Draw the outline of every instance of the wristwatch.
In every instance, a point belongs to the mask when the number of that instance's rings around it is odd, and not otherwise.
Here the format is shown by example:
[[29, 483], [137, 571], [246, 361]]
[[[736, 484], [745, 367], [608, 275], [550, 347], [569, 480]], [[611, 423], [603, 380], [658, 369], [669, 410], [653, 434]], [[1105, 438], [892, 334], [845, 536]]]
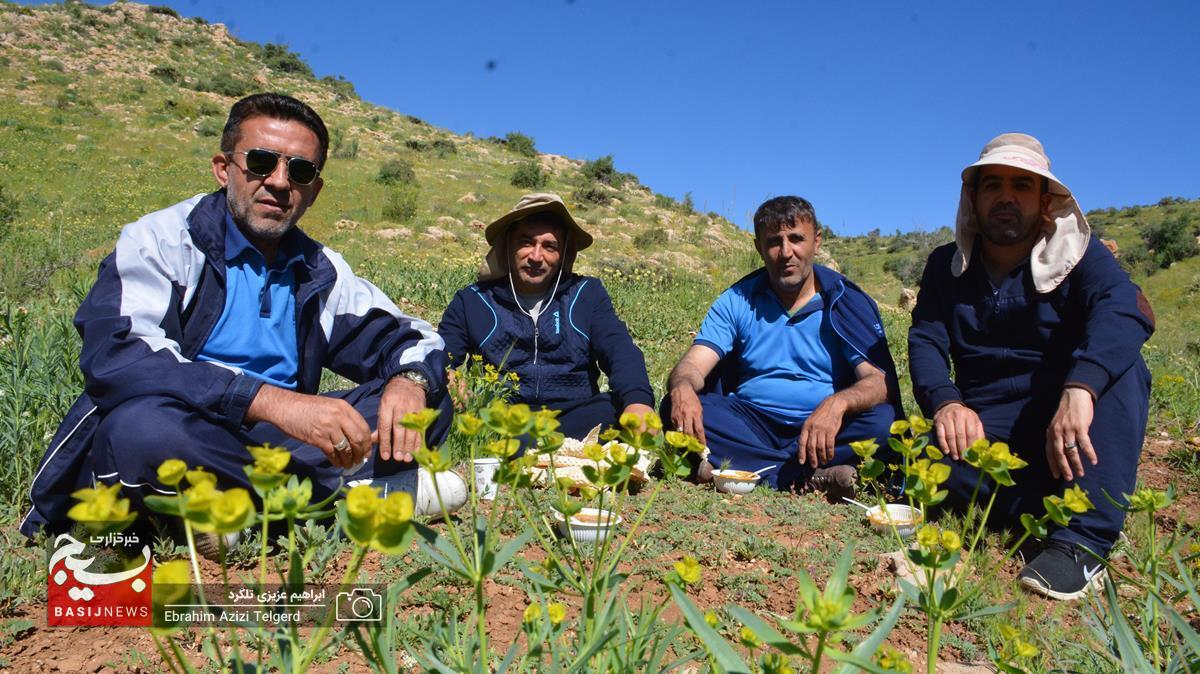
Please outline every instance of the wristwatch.
[[423, 374], [416, 370], [405, 370], [396, 375], [402, 377], [414, 383], [428, 393], [429, 389], [429, 379]]

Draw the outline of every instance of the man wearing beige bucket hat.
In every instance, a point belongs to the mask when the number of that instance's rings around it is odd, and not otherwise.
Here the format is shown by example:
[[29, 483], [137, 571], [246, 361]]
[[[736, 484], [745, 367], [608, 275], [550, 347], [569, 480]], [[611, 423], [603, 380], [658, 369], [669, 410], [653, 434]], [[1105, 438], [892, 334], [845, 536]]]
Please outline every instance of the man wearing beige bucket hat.
[[1153, 314], [1140, 291], [1095, 235], [1070, 190], [1050, 170], [1050, 162], [1040, 142], [1026, 134], [1006, 133], [987, 143], [978, 160], [963, 170], [954, 242], [936, 249], [927, 260], [909, 334], [910, 367], [915, 396], [925, 415], [934, 419], [936, 441], [953, 467], [946, 506], [963, 506], [978, 486], [978, 499], [986, 501], [995, 485], [959, 459], [977, 438], [1006, 442], [1029, 466], [1014, 473], [1015, 486], [999, 489], [990, 524], [1013, 528], [1022, 513], [1043, 514], [1043, 497], [1077, 486], [1086, 493], [1096, 508], [1073, 517], [1068, 526], [1053, 530], [1018, 575], [1022, 588], [1056, 599], [1076, 599], [1103, 582], [1104, 559], [1121, 533], [1125, 513], [1107, 500], [1132, 493], [1147, 419], [1150, 376], [1139, 351], [1154, 329]]
[[[592, 244], [593, 238], [574, 220], [560, 196], [546, 193], [526, 194], [511, 211], [486, 227], [485, 236], [490, 248], [478, 274], [478, 282], [457, 291], [438, 325], [453, 367], [474, 354], [501, 369], [520, 377], [515, 399], [533, 407], [559, 410], [560, 431], [568, 437], [580, 438], [597, 425], [612, 426], [623, 411], [641, 415], [652, 410], [653, 395], [643, 356], [615, 312], [610, 297], [599, 279], [573, 273], [573, 266], [578, 253]], [[602, 371], [608, 376], [609, 391], [601, 393], [597, 382]]]

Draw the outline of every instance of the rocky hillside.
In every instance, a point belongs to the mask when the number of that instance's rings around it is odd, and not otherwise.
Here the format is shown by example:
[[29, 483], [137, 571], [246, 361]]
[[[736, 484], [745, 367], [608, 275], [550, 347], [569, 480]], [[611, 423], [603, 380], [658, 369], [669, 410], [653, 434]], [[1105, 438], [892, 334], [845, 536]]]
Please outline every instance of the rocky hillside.
[[[596, 270], [603, 265], [626, 271], [641, 266], [723, 278], [730, 254], [749, 250], [749, 237], [730, 222], [654, 192], [601, 157], [591, 162], [536, 152], [533, 139], [515, 131], [502, 139], [454, 135], [425, 121], [362, 101], [349, 81], [332, 77], [316, 78], [300, 57], [281, 46], [241, 42], [222, 25], [181, 18], [171, 9], [121, 2], [100, 8], [78, 3], [40, 7], [0, 4], [0, 163], [0, 188], [10, 211], [5, 247], [27, 253], [21, 269], [5, 269], [0, 275], [4, 294], [21, 297], [47, 280], [49, 272], [94, 257], [122, 224], [148, 210], [212, 187], [207, 165], [229, 105], [243, 94], [263, 90], [285, 91], [307, 101], [322, 114], [333, 134], [326, 189], [303, 225], [317, 237], [354, 255], [387, 254], [471, 261], [483, 252], [482, 225], [509, 209], [523, 192], [545, 190], [561, 193], [598, 241], [584, 262]], [[48, 235], [55, 238], [52, 246], [39, 245]]]

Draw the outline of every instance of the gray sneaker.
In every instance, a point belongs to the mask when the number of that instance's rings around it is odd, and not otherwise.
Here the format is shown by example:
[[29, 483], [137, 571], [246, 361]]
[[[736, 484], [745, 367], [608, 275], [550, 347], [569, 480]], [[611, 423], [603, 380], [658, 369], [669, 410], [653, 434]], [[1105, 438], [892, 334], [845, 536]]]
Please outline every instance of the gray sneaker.
[[854, 498], [856, 493], [857, 471], [853, 466], [844, 465], [817, 469], [810, 478], [807, 484], [807, 490], [824, 493], [829, 503], [841, 503], [843, 498]]

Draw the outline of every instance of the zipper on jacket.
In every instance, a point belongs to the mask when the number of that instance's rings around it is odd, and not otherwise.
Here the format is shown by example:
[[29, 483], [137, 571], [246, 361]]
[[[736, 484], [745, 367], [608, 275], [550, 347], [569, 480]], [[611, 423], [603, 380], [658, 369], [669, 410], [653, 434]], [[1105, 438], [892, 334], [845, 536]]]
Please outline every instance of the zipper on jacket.
[[539, 331], [538, 322], [534, 319], [534, 351], [533, 360], [535, 367], [535, 399], [540, 399], [540, 364], [538, 360], [539, 350]]

